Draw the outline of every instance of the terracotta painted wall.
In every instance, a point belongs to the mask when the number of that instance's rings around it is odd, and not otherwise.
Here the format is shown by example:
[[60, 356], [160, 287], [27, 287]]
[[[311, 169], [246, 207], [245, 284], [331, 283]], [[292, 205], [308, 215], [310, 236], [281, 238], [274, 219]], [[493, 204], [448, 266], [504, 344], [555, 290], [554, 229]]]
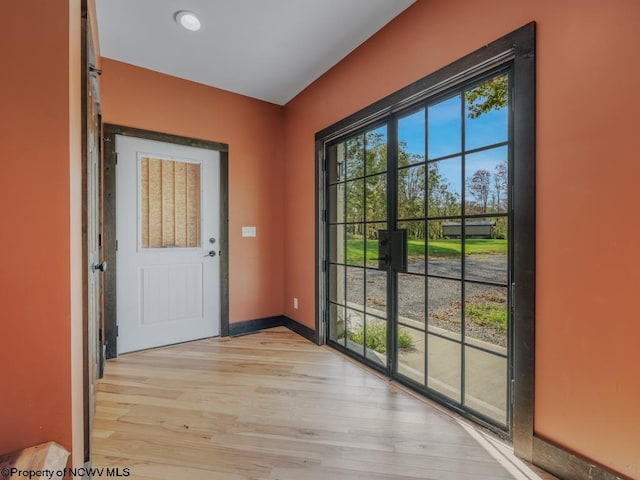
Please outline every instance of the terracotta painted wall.
[[[83, 348], [84, 344], [83, 327], [84, 298], [83, 293], [83, 242], [82, 165], [83, 161], [82, 146], [82, 20], [81, 0], [68, 0], [69, 4], [69, 83], [68, 87], [69, 105], [69, 180], [70, 266], [71, 336], [71, 359], [72, 439], [71, 458], [72, 466], [81, 467], [84, 463], [84, 370], [85, 360]], [[87, 0], [90, 5], [95, 0]]]
[[[309, 326], [314, 326], [314, 133], [532, 20], [538, 22], [537, 55], [537, 270], [536, 433], [619, 472], [640, 479], [640, 347], [640, 324], [636, 302], [640, 281], [636, 215], [637, 183], [640, 173], [636, 142], [640, 101], [640, 67], [637, 61], [640, 42], [640, 4], [635, 0], [538, 0], [534, 1], [492, 0], [421, 0], [285, 106], [285, 314]], [[292, 297], [300, 298], [300, 310], [292, 309]]]
[[3, 6], [3, 27], [0, 31], [0, 61], [2, 68], [0, 79], [0, 139], [2, 167], [0, 171], [0, 320], [2, 345], [0, 349], [0, 376], [2, 387], [0, 398], [0, 452], [5, 452], [53, 440], [72, 450], [72, 425], [83, 420], [72, 413], [72, 382], [78, 382], [77, 371], [72, 371], [72, 353], [82, 355], [81, 344], [72, 343], [71, 327], [80, 325], [81, 299], [77, 281], [80, 252], [71, 250], [72, 235], [79, 236], [80, 226], [71, 222], [73, 211], [80, 211], [81, 204], [71, 204], [77, 197], [79, 185], [71, 185], [71, 178], [79, 179], [79, 120], [80, 98], [71, 96], [70, 74], [80, 67], [72, 65], [72, 58], [79, 60], [79, 38], [70, 41], [71, 32], [79, 32], [80, 13], [79, 2], [51, 2], [47, 0], [35, 0], [31, 2], [6, 2]]
[[[219, 142], [229, 143], [229, 206], [230, 322], [249, 320], [282, 314], [284, 279], [283, 223], [284, 191], [282, 145], [283, 107], [103, 58], [102, 93], [104, 122]], [[257, 238], [241, 238], [241, 226], [257, 226]]]

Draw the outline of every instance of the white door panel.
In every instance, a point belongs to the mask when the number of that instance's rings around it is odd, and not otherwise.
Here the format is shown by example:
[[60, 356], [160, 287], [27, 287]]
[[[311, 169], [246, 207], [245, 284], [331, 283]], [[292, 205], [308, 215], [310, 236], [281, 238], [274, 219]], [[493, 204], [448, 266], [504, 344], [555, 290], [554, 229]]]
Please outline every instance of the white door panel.
[[[117, 135], [116, 144], [118, 153], [117, 174], [117, 238], [118, 353], [122, 353], [219, 335], [220, 322], [218, 237], [219, 231], [219, 152]], [[188, 167], [194, 172], [189, 181], [184, 172]], [[186, 194], [187, 182], [191, 193]], [[211, 250], [216, 256], [209, 256]]]
[[164, 323], [168, 322], [196, 320], [204, 315], [202, 296], [203, 288], [203, 265], [193, 264], [171, 266], [159, 265], [141, 267], [140, 272], [142, 303], [141, 322], [145, 324]]

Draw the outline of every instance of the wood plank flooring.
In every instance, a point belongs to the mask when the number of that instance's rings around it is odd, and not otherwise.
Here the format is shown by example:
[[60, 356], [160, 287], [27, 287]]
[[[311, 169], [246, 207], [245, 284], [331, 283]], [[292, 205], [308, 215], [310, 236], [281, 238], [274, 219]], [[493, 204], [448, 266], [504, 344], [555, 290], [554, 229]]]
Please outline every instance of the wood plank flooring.
[[517, 479], [497, 461], [455, 420], [327, 348], [317, 346], [282, 327], [242, 337], [205, 340], [126, 355], [107, 363], [105, 377], [98, 385], [96, 413], [92, 438], [92, 466], [128, 468], [132, 479], [293, 480], [412, 480], [417, 479], [458, 480]]

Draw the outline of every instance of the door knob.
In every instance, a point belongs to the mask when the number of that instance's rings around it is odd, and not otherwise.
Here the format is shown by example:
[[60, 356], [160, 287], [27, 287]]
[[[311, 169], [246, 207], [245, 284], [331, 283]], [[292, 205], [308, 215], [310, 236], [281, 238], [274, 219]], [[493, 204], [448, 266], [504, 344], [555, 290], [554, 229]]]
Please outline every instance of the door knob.
[[105, 272], [107, 269], [107, 263], [106, 261], [98, 264], [94, 264], [92, 267], [92, 271], [94, 272], [98, 271]]
[[206, 255], [205, 253], [204, 257], [214, 257], [216, 256], [216, 252], [213, 250], [209, 251]]

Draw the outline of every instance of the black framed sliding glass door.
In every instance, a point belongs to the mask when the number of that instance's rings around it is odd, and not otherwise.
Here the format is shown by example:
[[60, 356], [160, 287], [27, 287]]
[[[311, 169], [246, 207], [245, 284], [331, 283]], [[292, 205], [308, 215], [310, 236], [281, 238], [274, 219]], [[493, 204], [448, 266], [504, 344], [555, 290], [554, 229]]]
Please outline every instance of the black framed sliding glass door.
[[396, 367], [394, 372], [419, 388], [505, 429], [509, 423], [509, 334], [510, 234], [509, 202], [510, 168], [509, 72], [501, 71], [435, 98], [397, 118], [397, 228], [408, 231], [408, 271], [397, 273], [397, 308]]
[[328, 235], [329, 248], [328, 297], [328, 310], [330, 314], [329, 336], [333, 343], [381, 368], [387, 368], [387, 335], [388, 317], [387, 308], [388, 272], [379, 269], [378, 258], [379, 232], [388, 230], [387, 200], [388, 168], [387, 143], [387, 125], [375, 126], [330, 145], [327, 152], [330, 164], [327, 189]]
[[326, 173], [325, 194], [326, 302], [328, 343], [424, 393], [507, 433], [510, 429], [511, 339], [512, 223], [512, 165], [511, 71], [507, 67], [483, 73], [398, 111], [390, 111], [376, 122], [333, 139], [325, 143]]

